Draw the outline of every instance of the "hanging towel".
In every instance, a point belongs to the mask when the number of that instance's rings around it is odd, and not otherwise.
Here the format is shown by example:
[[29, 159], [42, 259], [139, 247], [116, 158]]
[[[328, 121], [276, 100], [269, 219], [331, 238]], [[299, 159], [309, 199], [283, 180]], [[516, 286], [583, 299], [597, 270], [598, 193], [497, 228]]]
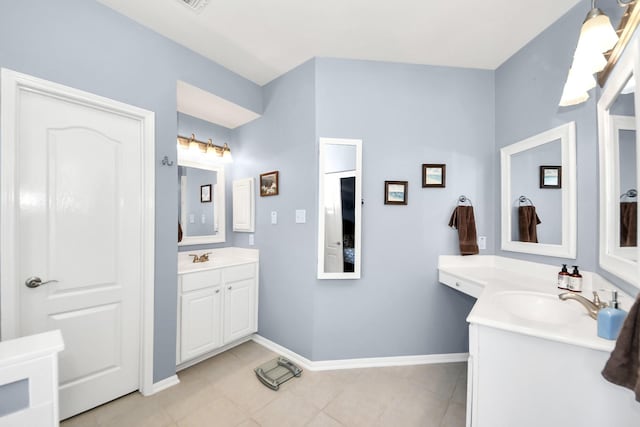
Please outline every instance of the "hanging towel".
[[180, 222], [178, 222], [178, 242], [181, 242], [183, 237], [183, 233], [182, 228]]
[[634, 391], [636, 400], [640, 403], [640, 376], [639, 372], [640, 368], [640, 293], [634, 304], [630, 310], [624, 322], [617, 340], [613, 351], [602, 372], [603, 377], [607, 380], [613, 383], [630, 389]]
[[620, 202], [620, 246], [625, 247], [633, 247], [637, 246], [637, 202]]
[[535, 206], [520, 206], [518, 210], [519, 228], [519, 241], [524, 242], [538, 243], [537, 234], [537, 225], [541, 223], [541, 222], [536, 212]]
[[477, 242], [476, 227], [474, 215], [474, 211], [472, 206], [457, 206], [453, 212], [449, 222], [449, 226], [457, 229], [458, 231], [460, 249], [461, 255], [471, 255], [479, 253]]

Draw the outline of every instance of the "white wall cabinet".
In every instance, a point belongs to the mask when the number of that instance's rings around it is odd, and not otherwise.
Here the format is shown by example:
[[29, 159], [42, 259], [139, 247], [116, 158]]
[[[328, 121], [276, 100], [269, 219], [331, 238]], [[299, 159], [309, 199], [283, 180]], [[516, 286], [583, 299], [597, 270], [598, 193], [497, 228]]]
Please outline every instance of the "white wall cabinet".
[[257, 308], [258, 262], [249, 262], [244, 264], [228, 266], [181, 274], [179, 276], [177, 355], [177, 363], [180, 364], [196, 358], [249, 335], [257, 331]]
[[255, 232], [255, 197], [254, 182], [253, 178], [245, 178], [247, 179], [234, 180], [232, 189], [233, 209], [233, 232]]

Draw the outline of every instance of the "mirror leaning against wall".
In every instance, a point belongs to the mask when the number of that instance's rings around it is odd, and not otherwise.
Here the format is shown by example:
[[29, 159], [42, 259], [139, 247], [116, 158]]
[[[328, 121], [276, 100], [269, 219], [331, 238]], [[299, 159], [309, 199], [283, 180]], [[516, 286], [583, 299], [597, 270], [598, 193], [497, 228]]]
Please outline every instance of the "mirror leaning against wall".
[[319, 170], [318, 183], [319, 187], [318, 240], [318, 279], [360, 279], [361, 263], [361, 227], [362, 141], [353, 139], [319, 138]]
[[576, 172], [576, 155], [575, 122], [570, 122], [500, 149], [501, 163], [501, 250], [567, 258], [576, 258], [577, 239]]
[[600, 230], [599, 261], [602, 268], [630, 283], [638, 286], [637, 209], [638, 171], [637, 128], [638, 118], [637, 113], [639, 102], [636, 92], [636, 77], [640, 69], [636, 42], [627, 46], [609, 77], [597, 106], [599, 137], [600, 201]]
[[178, 196], [179, 226], [182, 232], [182, 240], [178, 242], [179, 246], [215, 243], [221, 243], [226, 241], [225, 200], [225, 171], [223, 165], [196, 151], [184, 150], [178, 148]]

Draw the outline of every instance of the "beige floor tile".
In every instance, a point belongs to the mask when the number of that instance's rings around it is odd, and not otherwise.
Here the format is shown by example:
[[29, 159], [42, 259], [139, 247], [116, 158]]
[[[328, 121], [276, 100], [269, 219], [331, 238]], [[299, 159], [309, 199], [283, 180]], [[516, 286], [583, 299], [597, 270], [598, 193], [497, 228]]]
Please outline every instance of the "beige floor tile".
[[213, 383], [217, 382], [241, 368], [246, 364], [245, 362], [229, 351], [227, 351], [179, 372], [178, 375], [181, 381], [202, 380], [208, 381]]
[[254, 414], [253, 419], [257, 421], [262, 427], [298, 427], [303, 426], [314, 418], [319, 411], [316, 407], [302, 398], [284, 390], [276, 399]]
[[249, 365], [245, 365], [240, 369], [216, 383], [216, 387], [220, 389], [223, 394], [231, 400], [243, 410], [250, 413], [254, 413], [278, 397], [278, 392], [272, 390], [263, 385], [258, 379], [254, 371]]
[[467, 393], [467, 382], [466, 375], [461, 375], [458, 379], [452, 396], [451, 401], [459, 404], [466, 405]]
[[306, 426], [309, 427], [340, 427], [344, 425], [323, 412], [319, 412]]
[[235, 347], [229, 351], [236, 356], [246, 364], [251, 364], [253, 369], [258, 366], [258, 365], [278, 356], [277, 354], [258, 344], [253, 341], [248, 341], [236, 347]]
[[462, 371], [467, 366], [463, 363], [457, 363], [455, 364], [447, 364], [419, 365], [411, 367], [407, 370], [409, 374], [407, 378], [415, 384], [422, 386], [427, 390], [438, 394], [447, 399], [451, 398], [458, 379]]
[[60, 425], [62, 427], [94, 427], [98, 426], [97, 421], [94, 409], [77, 415], [66, 420], [61, 422]]
[[451, 402], [449, 405], [441, 425], [443, 427], [464, 427], [466, 419], [466, 410], [465, 405]]
[[124, 414], [129, 414], [151, 401], [138, 392], [134, 392], [100, 406], [91, 411], [95, 417], [96, 420], [99, 425], [108, 424], [112, 419]]
[[177, 423], [179, 427], [205, 427], [203, 426], [230, 427], [235, 426], [248, 419], [248, 415], [240, 409], [232, 402], [228, 399], [224, 397], [220, 397], [207, 405], [201, 407], [191, 413]]
[[237, 425], [237, 427], [260, 427], [260, 426], [255, 420], [251, 419], [248, 419]]
[[164, 391], [153, 397], [170, 417], [175, 421], [179, 421], [201, 407], [205, 406], [215, 399], [222, 397], [221, 391], [211, 384], [203, 380], [181, 383]]
[[386, 408], [387, 404], [385, 400], [387, 396], [378, 390], [364, 390], [357, 385], [359, 384], [354, 384], [338, 395], [325, 407], [323, 411], [330, 416], [347, 426], [371, 426], [375, 423]]
[[164, 427], [173, 425], [173, 421], [169, 415], [165, 412], [156, 403], [142, 405], [130, 412], [121, 414], [103, 423], [99, 424], [102, 427]]
[[417, 391], [416, 393], [405, 395], [404, 397], [394, 400], [383, 413], [378, 420], [378, 426], [385, 426], [393, 427], [397, 426], [410, 427], [424, 427], [439, 426], [446, 412], [448, 404], [448, 400], [444, 400], [437, 394], [426, 391]]
[[303, 372], [301, 376], [297, 378], [293, 378], [282, 385], [280, 390], [286, 390], [297, 396], [301, 397], [312, 404], [318, 409], [322, 409], [332, 400], [347, 387], [346, 383], [340, 378], [323, 373], [313, 372]]

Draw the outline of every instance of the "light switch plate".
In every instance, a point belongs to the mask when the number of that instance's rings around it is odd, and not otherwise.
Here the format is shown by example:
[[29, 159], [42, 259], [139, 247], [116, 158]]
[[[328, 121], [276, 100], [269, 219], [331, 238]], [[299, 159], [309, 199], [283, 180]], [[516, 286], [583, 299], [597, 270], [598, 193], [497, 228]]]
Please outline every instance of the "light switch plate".
[[254, 234], [249, 234], [248, 244], [251, 246], [253, 246], [255, 243], [254, 238]]
[[271, 224], [275, 225], [276, 223], [277, 225], [277, 211], [272, 211], [271, 214]]
[[483, 250], [486, 249], [486, 236], [479, 236], [478, 239], [478, 248]]
[[195, 222], [195, 215], [193, 214], [189, 214], [189, 223], [194, 224]]
[[300, 210], [296, 210], [295, 213], [295, 222], [298, 223], [306, 223], [306, 210], [302, 209]]

